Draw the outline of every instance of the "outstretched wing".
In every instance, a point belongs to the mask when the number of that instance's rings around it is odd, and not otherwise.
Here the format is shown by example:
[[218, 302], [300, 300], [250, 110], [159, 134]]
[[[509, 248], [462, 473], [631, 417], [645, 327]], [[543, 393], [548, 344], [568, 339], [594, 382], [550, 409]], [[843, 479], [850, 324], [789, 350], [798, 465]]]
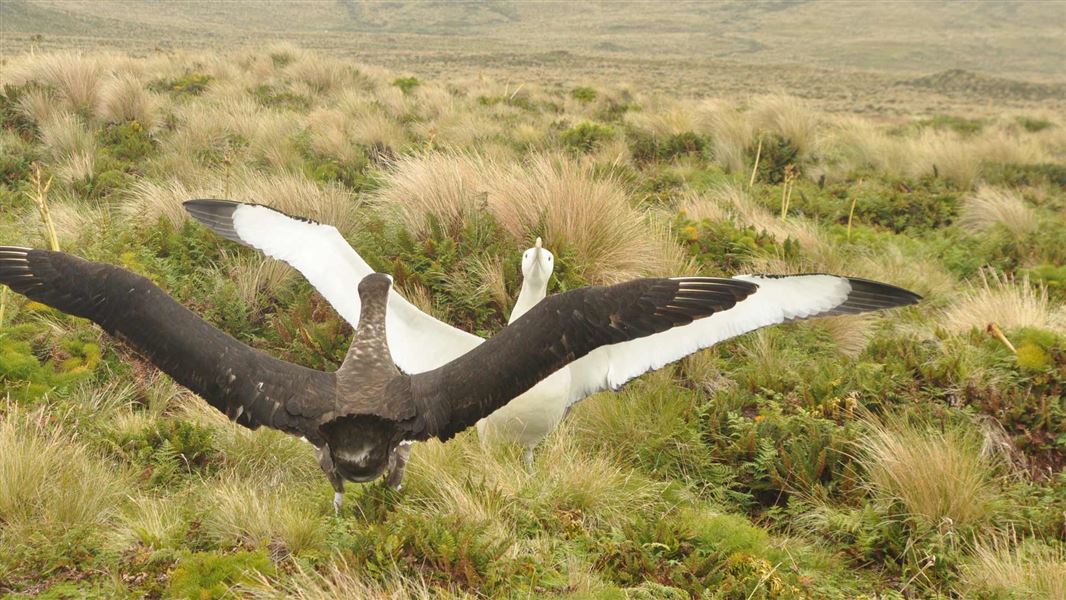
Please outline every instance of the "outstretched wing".
[[[360, 312], [360, 301], [356, 290], [359, 282], [373, 270], [349, 244], [335, 227], [288, 215], [262, 205], [238, 203], [224, 200], [191, 200], [184, 203], [187, 211], [196, 219], [223, 237], [254, 248], [269, 256], [283, 261], [298, 270], [347, 322], [357, 328]], [[418, 373], [434, 369], [463, 354], [482, 342], [482, 338], [446, 324], [421, 311], [396, 292], [391, 290], [387, 314], [387, 337], [393, 360], [405, 373]]]
[[819, 274], [785, 276], [743, 275], [733, 279], [758, 284], [758, 290], [731, 308], [691, 324], [629, 342], [599, 348], [571, 365], [571, 404], [603, 389], [617, 389], [631, 379], [722, 341], [769, 325], [814, 317], [861, 313], [913, 304], [921, 297], [901, 288], [868, 280]]
[[335, 396], [335, 379], [333, 375], [279, 360], [246, 345], [214, 327], [181, 305], [147, 279], [115, 266], [87, 261], [64, 253], [13, 247], [0, 247], [0, 282], [31, 299], [70, 314], [92, 320], [111, 334], [127, 342], [177, 382], [195, 392], [239, 424], [254, 429], [263, 425], [306, 437], [313, 443], [322, 443], [314, 422], [318, 416], [332, 408]]
[[411, 392], [420, 418], [412, 434], [419, 439], [435, 436], [445, 440], [496, 410], [555, 371], [598, 348], [652, 335], [731, 308], [755, 292], [758, 286], [748, 281], [710, 278], [678, 278], [674, 279], [642, 279], [607, 287], [585, 287], [547, 298], [483, 344], [436, 370], [410, 377]]

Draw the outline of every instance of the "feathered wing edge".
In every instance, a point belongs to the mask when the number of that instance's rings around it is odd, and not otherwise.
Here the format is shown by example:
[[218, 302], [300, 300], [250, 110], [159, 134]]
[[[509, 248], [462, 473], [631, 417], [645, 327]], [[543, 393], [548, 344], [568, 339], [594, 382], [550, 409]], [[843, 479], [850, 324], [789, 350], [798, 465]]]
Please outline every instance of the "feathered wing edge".
[[[266, 206], [213, 199], [198, 199], [184, 202], [185, 209], [197, 220], [225, 238], [256, 249], [271, 257], [282, 260], [300, 272], [352, 327], [359, 325], [360, 303], [356, 290], [359, 282], [373, 271], [366, 261], [356, 252], [335, 227], [300, 217], [291, 216]], [[395, 291], [390, 291], [387, 318], [387, 337], [393, 360], [406, 373], [420, 373], [436, 368], [482, 343], [482, 338], [446, 324], [421, 311]]]
[[246, 345], [211, 325], [184, 307], [147, 279], [115, 266], [87, 261], [64, 253], [15, 247], [0, 247], [0, 283], [29, 298], [70, 314], [92, 320], [110, 334], [126, 342], [180, 384], [192, 390], [237, 423], [253, 429], [263, 425], [305, 437], [313, 443], [321, 443], [315, 420], [334, 405], [335, 375], [282, 361]]
[[778, 323], [815, 317], [862, 313], [915, 304], [921, 297], [902, 288], [869, 280], [820, 274], [782, 276], [742, 275], [733, 279], [758, 285], [757, 291], [731, 308], [695, 322], [644, 338], [599, 348], [570, 365], [571, 381], [570, 405], [600, 390], [617, 389], [635, 377], [680, 359], [687, 355], [733, 337]]
[[434, 436], [446, 440], [526, 391], [558, 369], [602, 346], [617, 344], [662, 332], [729, 309], [755, 292], [758, 285], [743, 280], [691, 277], [671, 279], [642, 279], [606, 287], [596, 286], [581, 288], [546, 298], [523, 316], [478, 347], [438, 369], [410, 377], [411, 392], [421, 419], [416, 440]]

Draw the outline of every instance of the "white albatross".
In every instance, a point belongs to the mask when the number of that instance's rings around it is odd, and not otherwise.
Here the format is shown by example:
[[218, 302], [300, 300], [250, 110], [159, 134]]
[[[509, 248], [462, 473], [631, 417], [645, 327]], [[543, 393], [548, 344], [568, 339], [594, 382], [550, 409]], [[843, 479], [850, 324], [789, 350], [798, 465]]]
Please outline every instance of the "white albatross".
[[[633, 378], [725, 340], [771, 325], [815, 317], [862, 313], [915, 303], [920, 297], [904, 289], [874, 281], [824, 274], [798, 275], [738, 275], [733, 278], [757, 284], [758, 290], [731, 308], [686, 325], [635, 340], [601, 347], [559, 370], [476, 425], [483, 440], [514, 442], [523, 445], [526, 467], [531, 468], [532, 449], [556, 427], [568, 407], [590, 395], [603, 390], [616, 390]], [[189, 213], [221, 236], [256, 249], [295, 268], [353, 327], [359, 323], [360, 299], [346, 283], [372, 273], [372, 269], [333, 226], [291, 216], [265, 206], [221, 200], [190, 200], [184, 204]], [[417, 309], [396, 292], [390, 290], [386, 320], [388, 344], [395, 364], [406, 373], [413, 374], [435, 369], [483, 342], [482, 338], [446, 324]], [[552, 254], [538, 245], [523, 254], [523, 287], [509, 322], [513, 322], [545, 297], [554, 259]]]

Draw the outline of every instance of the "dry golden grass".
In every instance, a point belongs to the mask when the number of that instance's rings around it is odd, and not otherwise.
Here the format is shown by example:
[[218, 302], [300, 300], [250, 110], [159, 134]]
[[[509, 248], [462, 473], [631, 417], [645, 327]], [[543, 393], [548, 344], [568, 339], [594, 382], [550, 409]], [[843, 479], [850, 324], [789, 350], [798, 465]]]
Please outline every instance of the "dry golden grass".
[[349, 231], [354, 225], [358, 202], [349, 191], [333, 185], [320, 186], [298, 174], [290, 173], [267, 175], [254, 172], [242, 171], [233, 174], [232, 179], [227, 186], [219, 174], [213, 174], [214, 180], [205, 180], [193, 187], [172, 179], [161, 183], [145, 179], [134, 184], [121, 207], [127, 218], [146, 224], [155, 223], [161, 216], [179, 225], [188, 217], [181, 203], [192, 198], [227, 197], [238, 201], [265, 204], [288, 214], [297, 215], [333, 225], [343, 232]]
[[487, 193], [485, 181], [491, 178], [485, 174], [497, 169], [478, 157], [459, 154], [427, 153], [401, 159], [386, 173], [381, 188], [374, 193], [375, 200], [397, 213], [407, 228], [416, 232], [424, 233], [428, 228], [427, 216], [434, 215], [444, 226], [455, 229], [461, 226], [466, 216], [471, 215], [484, 204]]
[[797, 159], [803, 161], [809, 158], [816, 146], [817, 131], [820, 125], [818, 115], [803, 101], [792, 96], [771, 95], [753, 98], [751, 110], [751, 120], [755, 131], [777, 135], [789, 141], [798, 151]]
[[0, 525], [0, 538], [5, 545], [19, 543], [43, 536], [61, 536], [93, 527], [104, 527], [114, 516], [128, 482], [122, 471], [92, 455], [85, 445], [76, 441], [62, 429], [47, 425], [48, 418], [42, 414], [23, 414], [9, 405], [0, 421]]
[[61, 179], [67, 182], [82, 181], [90, 178], [93, 174], [96, 151], [96, 141], [92, 133], [78, 116], [68, 112], [61, 112], [54, 115], [48, 120], [40, 124], [41, 138], [43, 144], [50, 154], [53, 166]]
[[270, 546], [276, 549], [279, 544], [289, 553], [320, 549], [325, 545], [326, 526], [317, 507], [292, 489], [273, 481], [225, 476], [219, 481], [215, 481], [205, 490], [210, 507], [203, 520], [204, 531], [222, 543], [236, 543], [251, 547]]
[[294, 270], [284, 262], [270, 258], [266, 258], [259, 256], [238, 256], [229, 264], [229, 276], [236, 286], [238, 294], [241, 299], [250, 310], [257, 312], [263, 299], [263, 294], [269, 294], [275, 292], [294, 275]]
[[515, 240], [527, 239], [542, 226], [546, 246], [557, 252], [572, 252], [574, 267], [593, 283], [616, 283], [642, 275], [670, 273], [679, 268], [677, 248], [657, 235], [649, 235], [648, 216], [630, 204], [625, 188], [620, 181], [596, 173], [593, 167], [575, 162], [564, 156], [539, 155], [534, 157], [523, 167], [513, 167], [489, 182], [488, 208]]
[[86, 55], [70, 52], [60, 52], [35, 55], [23, 55], [5, 67], [2, 79], [4, 83], [20, 85], [30, 81], [36, 81], [54, 88], [64, 108], [73, 111], [81, 111], [86, 114], [92, 114], [97, 107], [100, 84], [105, 71], [103, 64], [112, 57], [101, 55]]
[[991, 272], [982, 271], [979, 282], [975, 283], [958, 295], [953, 305], [945, 310], [941, 323], [949, 330], [960, 333], [976, 328], [983, 329], [991, 322], [1004, 329], [1031, 327], [1061, 332], [1066, 331], [1066, 308], [1053, 306], [1044, 288], [1033, 285], [1026, 279], [1016, 280]]
[[1014, 540], [994, 538], [989, 541], [978, 542], [969, 563], [963, 569], [962, 581], [955, 587], [961, 598], [980, 593], [984, 597], [1032, 599], [1057, 599], [1066, 598], [1066, 556], [1063, 552], [1034, 542], [1024, 544], [1019, 547]]
[[829, 318], [820, 319], [816, 322], [822, 329], [828, 332], [836, 347], [843, 355], [853, 358], [857, 357], [866, 347], [873, 333], [874, 318], [867, 315], [846, 315]]
[[[472, 597], [455, 590], [443, 590], [438, 587], [431, 587], [423, 581], [396, 572], [387, 574], [388, 584], [382, 584], [368, 578], [342, 561], [332, 561], [323, 571], [307, 570], [297, 565], [295, 574], [281, 582], [262, 578], [258, 585], [243, 587], [240, 591], [252, 598], [267, 600], [291, 599], [296, 600], [334, 600], [344, 598], [372, 600], [430, 600], [444, 597], [457, 599]], [[446, 591], [448, 596], [442, 596]]]
[[714, 148], [714, 161], [728, 172], [744, 171], [747, 167], [747, 152], [755, 143], [754, 124], [731, 103], [717, 100], [705, 100], [698, 107], [701, 131], [710, 135]]
[[136, 121], [149, 132], [157, 130], [161, 120], [160, 111], [162, 100], [146, 89], [143, 81], [132, 75], [111, 76], [103, 83], [99, 96], [97, 111], [99, 118], [106, 122], [117, 123], [128, 121]]
[[984, 452], [984, 438], [978, 433], [955, 426], [935, 427], [925, 423], [913, 423], [900, 418], [868, 419], [869, 432], [859, 441], [859, 459], [866, 471], [867, 483], [877, 498], [899, 501], [908, 516], [918, 519], [933, 527], [980, 527], [986, 524], [995, 513], [999, 491], [996, 459]]
[[1020, 238], [1035, 231], [1039, 225], [1039, 220], [1034, 211], [1027, 206], [1021, 196], [1016, 191], [985, 186], [981, 186], [964, 200], [957, 225], [973, 233], [987, 232], [998, 225], [1002, 226], [1014, 236]]

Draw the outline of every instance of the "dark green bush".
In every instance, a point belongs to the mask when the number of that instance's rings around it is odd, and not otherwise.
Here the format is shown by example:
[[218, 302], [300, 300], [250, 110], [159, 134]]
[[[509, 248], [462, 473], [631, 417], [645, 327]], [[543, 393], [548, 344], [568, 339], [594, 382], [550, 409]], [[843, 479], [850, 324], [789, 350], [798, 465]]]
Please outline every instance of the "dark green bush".
[[187, 72], [176, 79], [158, 79], [151, 82], [147, 86], [149, 90], [161, 93], [169, 93], [173, 96], [177, 97], [186, 96], [197, 96], [203, 93], [213, 79], [213, 77], [203, 73], [191, 72]]
[[789, 140], [776, 134], [764, 135], [760, 150], [757, 144], [748, 149], [750, 160], [753, 165], [757, 154], [760, 158], [756, 172], [756, 177], [758, 181], [771, 184], [778, 184], [784, 181], [787, 167], [792, 167], [797, 170], [797, 174], [801, 174], [802, 170], [799, 161], [799, 148]]
[[616, 134], [615, 130], [609, 126], [593, 122], [582, 122], [568, 129], [562, 133], [561, 138], [564, 147], [572, 151], [583, 153], [590, 152], [605, 142], [613, 138]]
[[267, 84], [262, 84], [248, 90], [257, 103], [265, 107], [300, 112], [308, 111], [312, 104], [312, 100], [305, 96]]
[[571, 97], [583, 103], [593, 102], [597, 98], [597, 94], [596, 90], [590, 87], [580, 86], [572, 89], [570, 93]]
[[393, 85], [399, 88], [404, 94], [408, 94], [420, 85], [420, 80], [413, 76], [406, 77], [401, 77], [394, 80]]

